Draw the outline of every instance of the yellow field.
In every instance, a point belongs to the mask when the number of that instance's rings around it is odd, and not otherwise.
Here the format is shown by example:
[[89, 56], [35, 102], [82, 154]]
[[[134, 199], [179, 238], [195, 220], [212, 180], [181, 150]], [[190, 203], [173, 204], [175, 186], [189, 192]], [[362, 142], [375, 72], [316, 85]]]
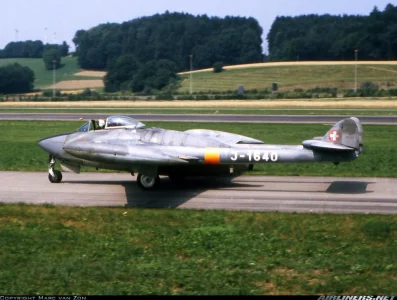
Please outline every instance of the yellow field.
[[73, 74], [76, 76], [80, 76], [95, 77], [99, 77], [101, 78], [105, 76], [106, 74], [106, 72], [104, 71], [83, 71]]
[[[248, 68], [256, 68], [284, 66], [310, 66], [333, 65], [352, 65], [356, 64], [356, 61], [304, 61], [300, 62], [275, 62], [257, 63], [238, 65], [226, 66], [222, 67], [227, 70], [235, 69]], [[358, 65], [397, 65], [397, 61], [357, 61]], [[205, 72], [212, 71], [214, 68], [207, 68], [209, 69], [204, 69], [192, 71], [192, 73]], [[189, 74], [191, 72], [186, 72], [177, 73], [181, 75], [185, 74]]]
[[57, 84], [46, 87], [49, 89], [55, 88], [56, 89], [74, 89], [95, 88], [100, 88], [104, 87], [104, 84], [102, 80], [98, 79], [99, 80], [71, 80], [58, 82]]
[[41, 107], [64, 108], [76, 107], [77, 108], [139, 108], [145, 107], [152, 108], [355, 108], [360, 109], [391, 108], [397, 108], [397, 99], [378, 99], [374, 98], [368, 99], [354, 99], [331, 99], [299, 100], [295, 99], [291, 100], [231, 100], [205, 101], [130, 101], [88, 101], [68, 102], [69, 101], [58, 102], [0, 102], [0, 108], [14, 107]]

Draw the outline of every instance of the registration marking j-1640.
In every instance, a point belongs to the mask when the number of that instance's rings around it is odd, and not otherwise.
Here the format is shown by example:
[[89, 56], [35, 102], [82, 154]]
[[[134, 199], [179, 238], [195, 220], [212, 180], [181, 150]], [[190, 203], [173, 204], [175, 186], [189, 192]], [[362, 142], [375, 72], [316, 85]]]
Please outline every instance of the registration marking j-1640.
[[243, 153], [235, 151], [230, 152], [230, 159], [235, 162], [239, 161], [239, 159], [244, 159], [249, 161], [250, 162], [255, 162], [266, 161], [266, 162], [270, 161], [274, 162], [278, 161], [279, 157], [278, 153], [277, 152], [267, 151], [248, 151]]

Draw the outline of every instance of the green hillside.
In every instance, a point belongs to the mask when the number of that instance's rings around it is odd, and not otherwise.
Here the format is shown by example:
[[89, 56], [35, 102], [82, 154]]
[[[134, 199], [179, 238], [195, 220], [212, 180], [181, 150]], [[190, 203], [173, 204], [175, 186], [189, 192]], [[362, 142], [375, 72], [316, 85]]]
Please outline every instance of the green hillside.
[[[238, 66], [227, 69], [220, 73], [214, 73], [211, 68], [207, 71], [197, 72], [192, 73], [192, 88], [194, 93], [201, 92], [236, 90], [239, 85], [244, 85], [245, 90], [258, 89], [256, 90], [271, 89], [273, 82], [278, 82], [280, 91], [299, 89], [306, 89], [318, 87], [335, 87], [339, 89], [350, 89], [354, 88], [355, 66], [335, 63], [335, 65], [323, 64], [319, 61], [317, 65], [299, 65], [295, 64], [287, 65], [268, 65], [252, 67], [248, 65], [240, 67]], [[397, 64], [385, 62], [384, 64], [362, 64], [358, 65], [358, 88], [362, 82], [370, 81], [377, 84], [381, 88], [397, 88]], [[52, 70], [45, 70], [43, 59], [17, 58], [19, 59], [0, 59], [0, 66], [15, 62], [19, 63], [30, 68], [34, 71], [36, 77], [35, 84], [35, 88], [42, 89], [52, 85], [53, 79], [53, 74]], [[74, 74], [80, 71], [76, 57], [63, 57], [62, 62], [63, 66], [56, 71], [56, 82], [68, 80], [86, 80], [99, 79], [98, 77], [76, 76]], [[190, 88], [190, 74], [185, 72], [182, 76], [181, 86], [177, 92], [189, 92]]]
[[[229, 69], [219, 73], [215, 73], [211, 70], [192, 74], [192, 88], [194, 93], [199, 92], [236, 90], [239, 84], [244, 85], [245, 90], [250, 90], [255, 89], [262, 90], [266, 88], [270, 90], [273, 82], [279, 82], [279, 91], [292, 90], [300, 88], [305, 89], [320, 87], [335, 87], [339, 89], [350, 89], [354, 88], [355, 65], [339, 65], [311, 65], [271, 66]], [[397, 88], [397, 65], [384, 63], [384, 65], [358, 65], [358, 88], [364, 81], [370, 81], [379, 85], [380, 88]], [[190, 74], [186, 73], [182, 75], [181, 87], [178, 92], [188, 92], [190, 89]]]
[[[35, 89], [41, 89], [53, 84], [53, 70], [46, 70], [44, 64], [43, 59], [39, 58], [14, 58], [12, 59], [0, 59], [0, 66], [1, 66], [16, 62], [22, 65], [30, 68], [34, 71], [36, 80], [35, 81]], [[75, 76], [74, 74], [80, 71], [80, 67], [78, 65], [76, 57], [62, 57], [62, 67], [56, 70], [56, 82], [67, 80], [77, 80], [98, 79], [97, 77]]]

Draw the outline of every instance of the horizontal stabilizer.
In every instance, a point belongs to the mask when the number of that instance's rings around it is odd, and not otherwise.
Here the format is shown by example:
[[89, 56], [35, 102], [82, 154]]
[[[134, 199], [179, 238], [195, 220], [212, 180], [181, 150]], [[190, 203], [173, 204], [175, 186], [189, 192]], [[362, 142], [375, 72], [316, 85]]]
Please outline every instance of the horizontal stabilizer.
[[302, 144], [305, 148], [316, 150], [322, 150], [341, 151], [353, 151], [356, 149], [338, 144], [334, 144], [327, 142], [316, 140], [309, 140], [302, 142]]

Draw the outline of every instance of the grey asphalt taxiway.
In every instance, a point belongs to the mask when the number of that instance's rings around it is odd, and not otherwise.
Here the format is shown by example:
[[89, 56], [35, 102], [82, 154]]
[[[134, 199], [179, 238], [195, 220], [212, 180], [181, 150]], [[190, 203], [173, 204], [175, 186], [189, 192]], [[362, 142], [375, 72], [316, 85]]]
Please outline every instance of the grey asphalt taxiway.
[[[328, 123], [333, 124], [350, 116], [344, 115], [257, 115], [235, 114], [125, 114], [143, 122], [148, 121], [164, 121], [187, 122], [233, 122], [256, 123], [291, 123], [314, 124], [319, 124]], [[110, 114], [92, 113], [0, 113], [0, 120], [46, 120], [75, 121], [93, 119], [107, 118]], [[370, 124], [397, 125], [397, 116], [358, 116], [362, 124]]]
[[83, 173], [79, 175], [71, 173], [63, 173], [64, 178], [61, 184], [51, 184], [48, 180], [48, 174], [44, 172], [0, 172], [0, 202], [7, 203], [17, 203], [46, 204], [76, 206], [137, 207], [144, 208], [211, 209], [258, 211], [302, 212], [323, 213], [362, 213], [397, 214], [397, 179], [383, 178], [347, 178], [325, 177], [300, 177], [242, 176], [231, 179], [195, 179], [189, 180], [181, 186], [174, 184], [166, 177], [162, 178], [160, 187], [154, 191], [142, 191], [135, 182], [136, 178], [126, 173]]

